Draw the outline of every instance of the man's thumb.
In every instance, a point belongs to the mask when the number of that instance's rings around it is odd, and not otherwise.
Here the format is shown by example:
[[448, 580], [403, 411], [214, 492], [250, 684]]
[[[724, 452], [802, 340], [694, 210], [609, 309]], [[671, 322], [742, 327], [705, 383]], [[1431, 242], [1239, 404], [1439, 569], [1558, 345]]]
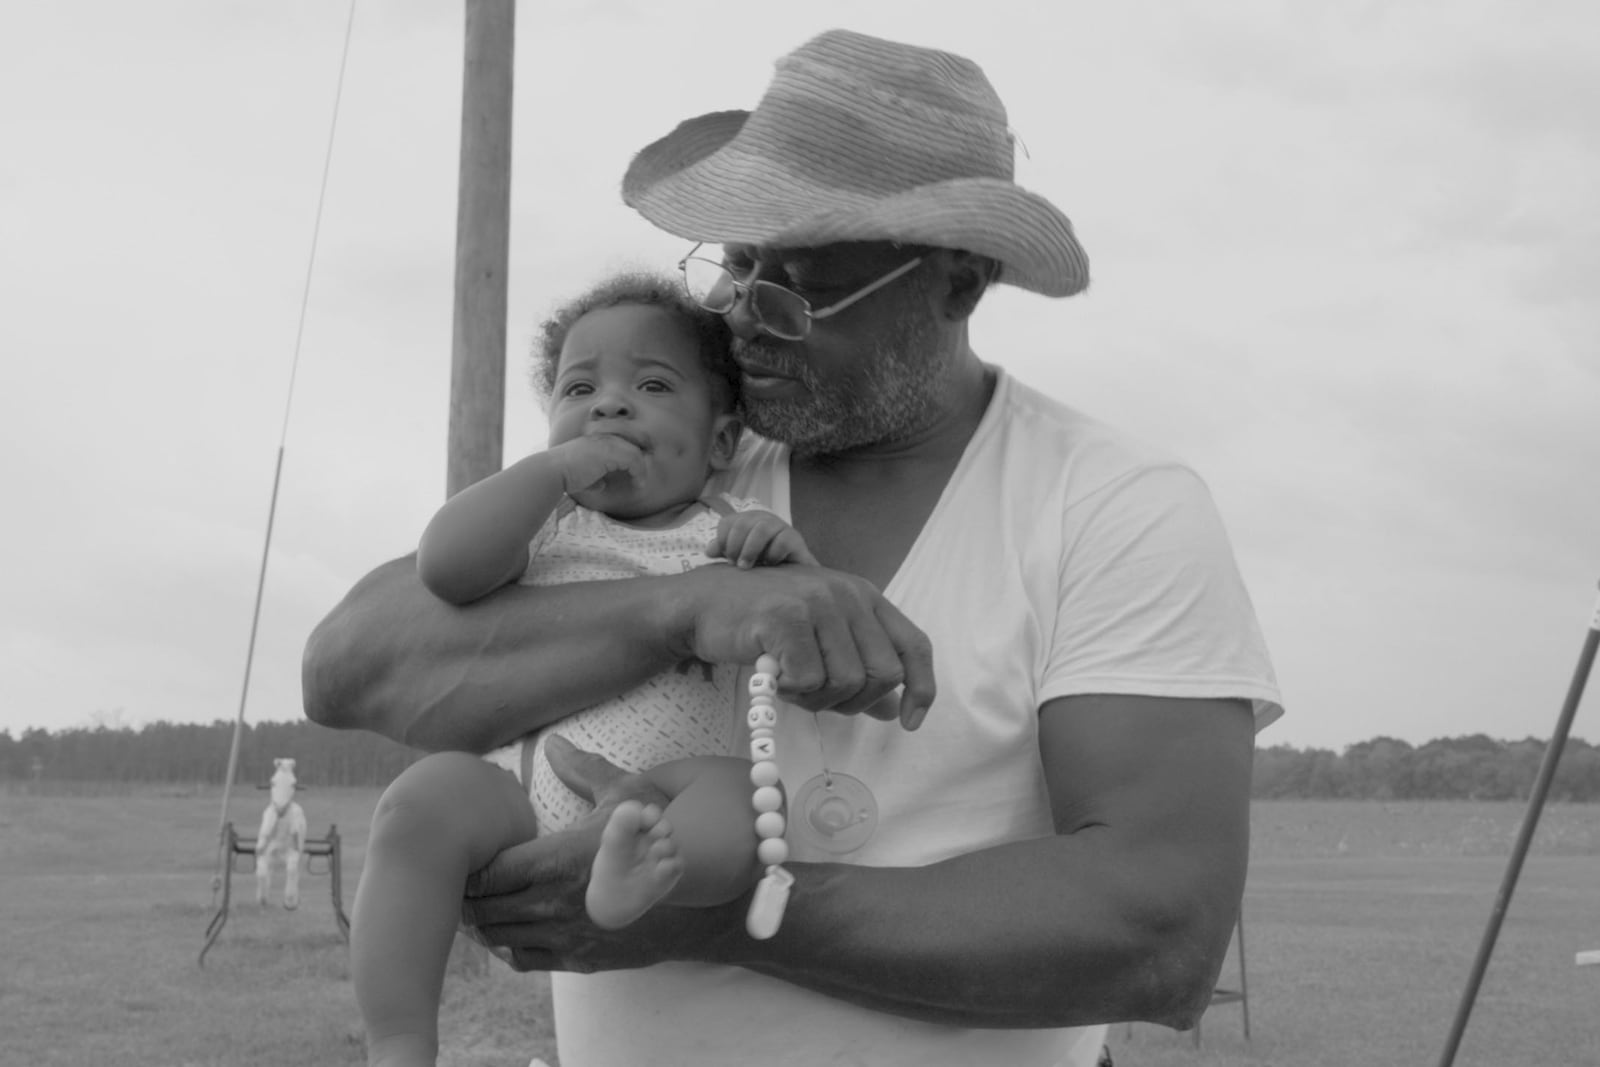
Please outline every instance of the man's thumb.
[[591, 803], [595, 803], [596, 797], [605, 787], [626, 773], [603, 757], [580, 749], [566, 738], [551, 733], [545, 741], [545, 753], [556, 776], [578, 795]]

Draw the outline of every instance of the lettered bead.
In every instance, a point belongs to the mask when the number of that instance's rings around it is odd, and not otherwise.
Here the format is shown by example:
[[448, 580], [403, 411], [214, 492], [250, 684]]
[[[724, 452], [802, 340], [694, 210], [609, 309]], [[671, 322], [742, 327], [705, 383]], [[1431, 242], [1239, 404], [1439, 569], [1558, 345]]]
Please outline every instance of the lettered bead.
[[773, 706], [752, 705], [747, 711], [747, 721], [752, 730], [760, 728], [773, 729], [777, 723], [777, 712]]
[[768, 787], [777, 785], [781, 777], [780, 769], [776, 763], [769, 760], [763, 760], [752, 764], [750, 776], [753, 785], [757, 787]]
[[758, 846], [758, 858], [762, 864], [769, 866], [780, 865], [785, 862], [788, 856], [788, 848], [785, 840], [781, 837], [771, 837], [761, 840]]
[[756, 673], [751, 676], [748, 683], [748, 691], [753, 696], [776, 696], [778, 690], [775, 678], [770, 674]]
[[783, 796], [781, 791], [774, 786], [765, 786], [755, 789], [752, 799], [754, 808], [759, 812], [768, 812], [777, 811], [782, 806]]
[[774, 656], [765, 653], [757, 658], [755, 665], [755, 672], [776, 676], [778, 672], [779, 668], [778, 662]]
[[759, 814], [755, 821], [755, 828], [758, 836], [762, 838], [782, 838], [786, 823], [782, 814], [776, 811], [769, 811]]
[[752, 761], [757, 762], [775, 760], [775, 740], [770, 737], [756, 737], [751, 739], [750, 752]]

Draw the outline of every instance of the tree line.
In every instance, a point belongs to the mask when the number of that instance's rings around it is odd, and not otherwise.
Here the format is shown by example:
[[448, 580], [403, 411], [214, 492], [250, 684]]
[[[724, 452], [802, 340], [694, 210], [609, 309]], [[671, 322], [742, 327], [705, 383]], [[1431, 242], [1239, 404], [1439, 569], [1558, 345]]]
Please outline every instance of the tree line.
[[[1389, 800], [1424, 799], [1520, 800], [1529, 797], [1548, 743], [1530, 737], [1519, 741], [1496, 740], [1482, 734], [1432, 740], [1420, 746], [1385, 736], [1348, 746], [1341, 754], [1322, 749], [1299, 750], [1286, 746], [1263, 747], [1256, 752], [1252, 790], [1254, 797], [1324, 799], [1353, 798]], [[1549, 800], [1572, 802], [1600, 801], [1600, 749], [1579, 738], [1567, 739], [1550, 786]]]
[[[209, 724], [152, 723], [141, 728], [97, 726], [48, 731], [34, 727], [16, 737], [0, 731], [0, 777], [14, 781], [139, 783], [161, 783], [179, 785], [219, 785], [225, 782], [234, 724], [219, 719]], [[386, 784], [422, 753], [369, 732], [335, 730], [304, 720], [242, 725], [235, 782], [265, 784], [272, 774], [274, 757], [294, 757], [298, 781], [312, 786], [362, 786]]]
[[[1503, 741], [1478, 734], [1433, 740], [1419, 746], [1384, 736], [1349, 746], [1342, 751], [1279, 745], [1256, 750], [1252, 795], [1259, 798], [1348, 799], [1525, 799], [1529, 794], [1547, 746], [1542, 740]], [[16, 737], [0, 730], [0, 778], [14, 782], [47, 781], [202, 785], [221, 784], [225, 779], [234, 724], [220, 720], [207, 724], [154, 723], [140, 728], [101, 725], [52, 731], [33, 728]], [[236, 782], [262, 784], [270, 777], [274, 757], [295, 757], [297, 777], [308, 785], [365, 787], [384, 785], [422, 753], [368, 732], [334, 730], [303, 720], [249, 724], [242, 726]], [[1568, 739], [1551, 785], [1550, 800], [1569, 802], [1600, 802], [1600, 749], [1579, 738]]]

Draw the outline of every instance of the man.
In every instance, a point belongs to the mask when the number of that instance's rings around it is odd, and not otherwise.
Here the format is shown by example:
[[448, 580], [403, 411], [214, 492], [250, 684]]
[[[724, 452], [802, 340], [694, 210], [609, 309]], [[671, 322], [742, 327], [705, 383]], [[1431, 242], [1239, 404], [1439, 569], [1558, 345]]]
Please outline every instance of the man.
[[[966, 321], [993, 282], [1066, 297], [1087, 287], [1087, 260], [1060, 211], [1012, 182], [1013, 150], [1002, 103], [975, 64], [948, 54], [833, 30], [785, 56], [757, 109], [693, 118], [639, 154], [624, 181], [624, 199], [661, 228], [701, 243], [682, 263], [691, 293], [731, 322], [754, 443], [722, 488], [768, 501], [798, 528], [824, 567], [702, 568], [685, 576], [511, 592], [460, 613], [429, 602], [406, 560], [368, 576], [312, 637], [306, 664], [308, 715], [331, 726], [370, 728], [421, 747], [483, 750], [689, 659], [743, 663], [776, 654], [786, 707], [778, 728], [795, 884], [777, 937], [757, 942], [743, 932], [743, 907], [657, 911], [622, 931], [598, 931], [582, 917], [583, 883], [599, 822], [509, 851], [477, 877], [466, 915], [525, 968], [559, 970], [554, 979], [560, 1059], [565, 1064], [1093, 1064], [1107, 1021], [1144, 1019], [1187, 1028], [1205, 1007], [1228, 943], [1245, 879], [1252, 733], [1281, 712], [1270, 662], [1206, 488], [1191, 471], [1028, 389], [972, 351]], [[644, 787], [601, 761], [553, 746], [552, 762], [605, 812]]]

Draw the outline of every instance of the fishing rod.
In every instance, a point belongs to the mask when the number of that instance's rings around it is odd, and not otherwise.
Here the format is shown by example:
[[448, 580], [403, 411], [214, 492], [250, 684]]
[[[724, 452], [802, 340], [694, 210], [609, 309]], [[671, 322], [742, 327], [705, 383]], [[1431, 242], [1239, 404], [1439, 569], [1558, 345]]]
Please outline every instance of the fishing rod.
[[1582, 697], [1600, 642], [1600, 602], [1598, 600], [1557, 725], [1544, 754], [1517, 839], [1459, 1005], [1440, 1062], [1440, 1067], [1452, 1066], [1525, 859], [1528, 852], [1565, 743]]
[[250, 689], [250, 683], [280, 487], [286, 442], [314, 272], [316, 257], [349, 55], [355, 12], [355, 0], [350, 0], [321, 181], [312, 233], [280, 431], [263, 545], [245, 659], [239, 703], [233, 727], [219, 818], [217, 859], [212, 880], [213, 906], [222, 887], [224, 864], [232, 862], [227, 839], [228, 807], [236, 775], [243, 725]]

